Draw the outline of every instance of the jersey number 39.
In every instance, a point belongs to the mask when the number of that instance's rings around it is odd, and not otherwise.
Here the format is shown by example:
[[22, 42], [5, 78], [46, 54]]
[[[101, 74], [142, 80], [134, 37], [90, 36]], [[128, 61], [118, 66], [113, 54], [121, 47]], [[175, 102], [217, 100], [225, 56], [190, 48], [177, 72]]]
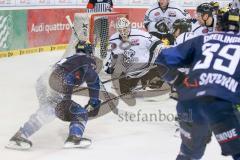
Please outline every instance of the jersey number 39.
[[[228, 73], [228, 74], [233, 75], [235, 72], [239, 62], [240, 58], [240, 53], [238, 53], [240, 49], [240, 46], [238, 45], [231, 45], [233, 44], [226, 45], [220, 49], [221, 45], [217, 43], [215, 44], [209, 43], [205, 43], [202, 47], [203, 53], [202, 53], [205, 57], [205, 59], [197, 62], [194, 67], [193, 70], [202, 69], [208, 69], [211, 65], [212, 62], [213, 64], [213, 69], [216, 70]], [[218, 54], [217, 58], [214, 58], [214, 55]]]

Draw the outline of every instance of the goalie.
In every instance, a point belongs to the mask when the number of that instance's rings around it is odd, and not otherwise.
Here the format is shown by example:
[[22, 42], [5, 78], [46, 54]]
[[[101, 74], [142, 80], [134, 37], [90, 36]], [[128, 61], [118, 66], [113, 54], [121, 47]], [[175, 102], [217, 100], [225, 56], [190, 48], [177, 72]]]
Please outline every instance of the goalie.
[[146, 32], [141, 30], [136, 29], [132, 29], [129, 21], [126, 17], [122, 17], [117, 21], [116, 26], [117, 32], [111, 36], [109, 41], [111, 46], [111, 54], [109, 55], [109, 59], [106, 65], [106, 72], [116, 77], [123, 76], [119, 80], [120, 93], [128, 93], [140, 83], [141, 83], [142, 87], [146, 88], [147, 86], [160, 88], [163, 83], [157, 75], [158, 75], [154, 68], [151, 64], [155, 59], [154, 51], [159, 49], [159, 48], [163, 47], [160, 40]]

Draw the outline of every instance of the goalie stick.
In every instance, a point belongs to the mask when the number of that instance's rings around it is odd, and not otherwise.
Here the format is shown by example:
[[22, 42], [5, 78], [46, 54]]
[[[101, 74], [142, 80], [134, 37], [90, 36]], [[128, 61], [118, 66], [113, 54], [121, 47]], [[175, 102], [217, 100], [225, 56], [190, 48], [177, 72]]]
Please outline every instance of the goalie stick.
[[[141, 91], [139, 90], [143, 89], [143, 87], [139, 87], [137, 88], [136, 88], [129, 92], [125, 93], [123, 93], [108, 100], [101, 103], [101, 106], [104, 105], [110, 101], [116, 100], [122, 97], [130, 94], [133, 94], [137, 91]], [[161, 89], [156, 89], [151, 91], [157, 91], [161, 92], [162, 91], [163, 92], [169, 90], [169, 88], [165, 88]]]
[[[128, 78], [126, 77], [132, 76], [139, 73], [139, 71], [135, 71], [135, 72], [128, 73], [127, 75], [122, 75], [118, 77], [113, 78], [103, 81], [102, 80], [102, 84], [107, 84], [105, 83], [111, 82], [117, 80], [119, 80], [123, 78]], [[85, 87], [83, 88], [78, 88], [74, 89], [73, 93], [74, 91], [74, 93], [82, 91], [87, 89], [89, 88]], [[152, 66], [148, 68], [146, 69], [152, 69], [156, 68], [156, 66]]]
[[[124, 75], [122, 76], [118, 76], [120, 77], [113, 78], [103, 81], [102, 80], [102, 84], [106, 84], [106, 83], [110, 82], [121, 79], [127, 77]], [[75, 93], [88, 89], [88, 87], [84, 87], [82, 88], [75, 88], [73, 91], [73, 93]]]

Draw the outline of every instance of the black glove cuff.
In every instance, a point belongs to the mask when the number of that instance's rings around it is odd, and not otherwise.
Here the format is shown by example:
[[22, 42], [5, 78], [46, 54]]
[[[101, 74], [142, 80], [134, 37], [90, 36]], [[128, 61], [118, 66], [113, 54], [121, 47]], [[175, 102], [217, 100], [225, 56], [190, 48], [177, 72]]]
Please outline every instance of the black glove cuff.
[[181, 85], [186, 77], [186, 75], [184, 73], [180, 72], [179, 73], [176, 79], [173, 83], [174, 86], [178, 86]]

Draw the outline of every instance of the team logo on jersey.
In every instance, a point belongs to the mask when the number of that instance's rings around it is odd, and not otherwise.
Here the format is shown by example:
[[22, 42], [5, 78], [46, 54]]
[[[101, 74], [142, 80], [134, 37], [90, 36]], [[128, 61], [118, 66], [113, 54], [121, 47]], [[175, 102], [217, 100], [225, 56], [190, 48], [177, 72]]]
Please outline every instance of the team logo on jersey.
[[134, 63], [135, 61], [134, 57], [136, 53], [134, 50], [130, 49], [129, 50], [125, 50], [123, 54], [123, 66], [127, 68], [132, 65], [133, 65], [133, 61]]
[[159, 16], [160, 14], [160, 12], [157, 12], [153, 15], [155, 16]]
[[176, 17], [176, 12], [174, 11], [169, 11], [168, 14], [169, 17]]
[[139, 41], [139, 39], [132, 39], [131, 41], [131, 45], [134, 46], [136, 46], [140, 44]]

